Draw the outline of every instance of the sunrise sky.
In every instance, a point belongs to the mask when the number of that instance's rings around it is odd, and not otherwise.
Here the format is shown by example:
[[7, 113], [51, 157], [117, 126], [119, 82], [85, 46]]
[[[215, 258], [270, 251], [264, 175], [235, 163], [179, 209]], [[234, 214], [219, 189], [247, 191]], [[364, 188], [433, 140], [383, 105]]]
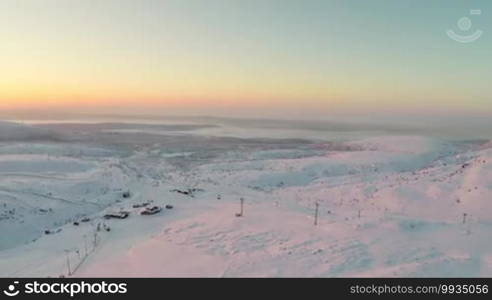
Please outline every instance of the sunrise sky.
[[[337, 113], [366, 113], [376, 111], [395, 113], [423, 113], [492, 114], [492, 1], [460, 1], [438, 0], [425, 1], [359, 0], [138, 0], [0, 0], [0, 110], [30, 109], [99, 112], [203, 113], [210, 114], [287, 114], [307, 117]], [[467, 44], [456, 42], [445, 35], [448, 28], [467, 36], [480, 28], [484, 33], [479, 40]], [[457, 21], [466, 15], [473, 21], [468, 32], [459, 31]], [[481, 9], [482, 15], [470, 15], [470, 9]]]

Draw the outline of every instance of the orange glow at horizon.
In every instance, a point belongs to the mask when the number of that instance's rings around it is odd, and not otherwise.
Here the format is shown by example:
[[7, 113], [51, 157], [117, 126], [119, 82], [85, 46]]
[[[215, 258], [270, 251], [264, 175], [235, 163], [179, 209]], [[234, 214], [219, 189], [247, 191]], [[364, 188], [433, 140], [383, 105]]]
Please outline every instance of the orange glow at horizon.
[[[263, 4], [252, 4], [248, 1], [220, 1], [188, 3], [184, 1], [123, 1], [109, 0], [96, 4], [85, 1], [10, 1], [0, 1], [0, 110], [27, 109], [84, 109], [94, 111], [116, 108], [131, 111], [148, 109], [190, 110], [215, 109], [273, 111], [289, 110], [294, 112], [373, 111], [392, 109], [405, 113], [409, 110], [449, 109], [491, 112], [490, 70], [488, 53], [477, 42], [474, 55], [455, 55], [460, 48], [446, 39], [437, 39], [431, 48], [421, 47], [427, 39], [420, 41], [420, 32], [413, 37], [418, 39], [407, 45], [407, 37], [390, 31], [388, 36], [378, 33], [391, 28], [370, 14], [366, 15], [367, 24], [374, 24], [371, 32], [359, 25], [361, 15], [346, 12], [348, 20], [341, 18], [336, 7], [349, 4], [325, 2], [326, 10], [315, 10], [299, 2], [299, 8], [280, 14], [275, 4], [266, 12]], [[299, 23], [293, 22], [289, 16], [299, 16]], [[409, 18], [410, 24], [414, 29], [414, 18]], [[327, 16], [316, 15], [322, 12]]]

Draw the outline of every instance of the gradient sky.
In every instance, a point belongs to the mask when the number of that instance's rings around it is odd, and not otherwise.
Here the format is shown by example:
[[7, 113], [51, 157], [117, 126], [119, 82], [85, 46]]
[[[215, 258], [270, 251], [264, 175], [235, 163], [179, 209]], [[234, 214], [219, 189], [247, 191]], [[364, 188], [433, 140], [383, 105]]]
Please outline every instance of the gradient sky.
[[[423, 113], [492, 114], [492, 1], [408, 0], [338, 0], [138, 0], [0, 0], [0, 110], [37, 109], [103, 112], [126, 112], [232, 114], [319, 116], [344, 113], [367, 113], [381, 111], [392, 113]], [[460, 17], [469, 16], [470, 9], [482, 9], [482, 16], [470, 16], [473, 25], [469, 32], [480, 29], [485, 32], [479, 40], [468, 44], [459, 43], [447, 37], [445, 31], [450, 28], [460, 33], [456, 23]]]

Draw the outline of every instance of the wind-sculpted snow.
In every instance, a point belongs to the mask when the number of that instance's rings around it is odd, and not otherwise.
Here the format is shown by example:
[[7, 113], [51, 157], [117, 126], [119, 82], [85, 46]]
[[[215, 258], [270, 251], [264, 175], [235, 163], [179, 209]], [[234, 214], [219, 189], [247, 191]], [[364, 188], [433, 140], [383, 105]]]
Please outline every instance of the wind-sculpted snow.
[[[162, 128], [128, 125], [51, 125], [42, 127], [64, 137], [61, 141], [3, 141], [0, 145], [0, 276], [205, 276], [210, 277], [337, 276], [492, 276], [492, 214], [492, 150], [486, 141], [453, 141], [416, 135], [389, 135], [342, 139], [312, 139], [289, 133], [287, 138], [267, 138], [285, 127], [283, 123], [268, 123], [260, 137], [231, 136], [207, 135], [214, 127], [174, 127]], [[154, 206], [163, 209], [154, 215], [141, 215], [142, 210]], [[129, 214], [125, 219], [105, 219], [105, 215], [117, 215], [123, 211]], [[313, 219], [317, 202], [319, 209], [316, 226]], [[67, 257], [74, 269], [67, 271]], [[240, 215], [241, 198], [244, 205]]]
[[262, 189], [282, 188], [288, 186], [302, 186], [318, 180], [342, 176], [360, 175], [369, 176], [375, 174], [397, 172], [408, 172], [422, 169], [439, 159], [443, 159], [457, 153], [461, 149], [458, 145], [420, 137], [385, 137], [346, 143], [330, 144], [325, 147], [325, 155], [316, 157], [307, 158], [299, 162], [293, 162], [294, 166], [287, 171], [283, 170], [280, 172], [272, 170], [270, 174], [263, 174], [250, 184]]

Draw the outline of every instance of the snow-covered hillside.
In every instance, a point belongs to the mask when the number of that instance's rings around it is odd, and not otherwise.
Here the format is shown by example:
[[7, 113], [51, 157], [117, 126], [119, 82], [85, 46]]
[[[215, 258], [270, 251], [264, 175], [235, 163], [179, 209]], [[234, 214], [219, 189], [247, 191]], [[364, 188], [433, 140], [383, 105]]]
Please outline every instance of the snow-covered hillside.
[[[19, 125], [0, 123], [1, 140], [0, 149], [0, 276], [207, 276], [211, 277], [274, 276], [492, 276], [492, 243], [489, 238], [492, 230], [492, 149], [487, 141], [461, 142], [415, 135], [352, 137], [348, 140], [294, 138], [273, 139], [265, 132], [258, 138], [208, 136], [203, 127], [183, 131], [181, 127], [159, 128], [159, 133], [142, 130], [109, 130], [103, 126], [64, 126], [32, 127], [37, 130], [70, 139], [61, 141], [16, 139]], [[155, 215], [140, 215], [144, 205], [159, 206], [163, 210]], [[103, 215], [122, 211], [130, 213], [127, 219], [104, 219]], [[243, 215], [239, 217], [241, 197], [244, 201]]]

